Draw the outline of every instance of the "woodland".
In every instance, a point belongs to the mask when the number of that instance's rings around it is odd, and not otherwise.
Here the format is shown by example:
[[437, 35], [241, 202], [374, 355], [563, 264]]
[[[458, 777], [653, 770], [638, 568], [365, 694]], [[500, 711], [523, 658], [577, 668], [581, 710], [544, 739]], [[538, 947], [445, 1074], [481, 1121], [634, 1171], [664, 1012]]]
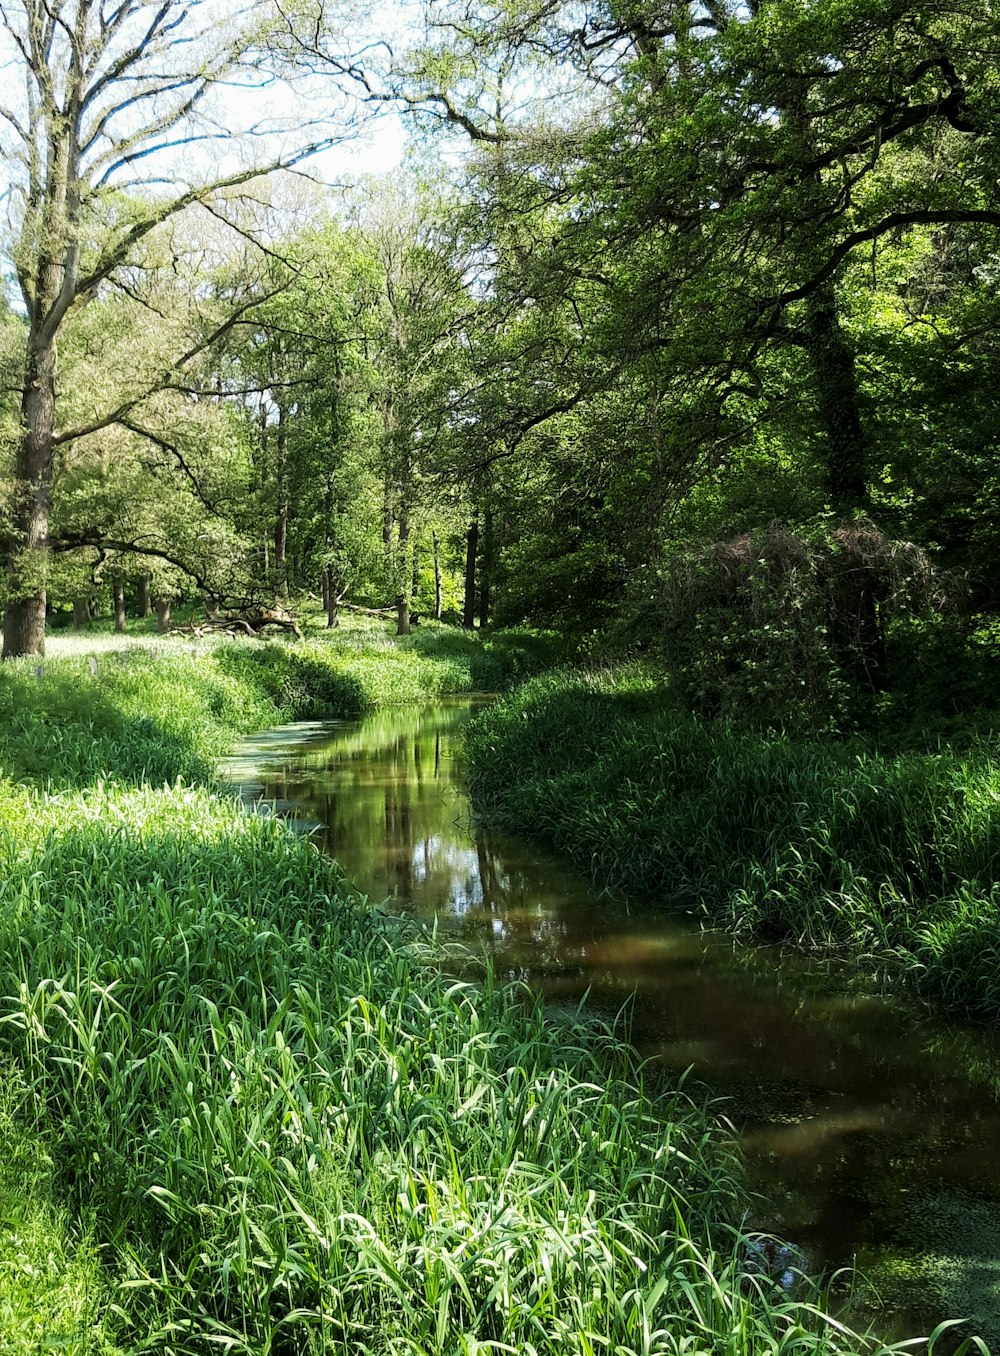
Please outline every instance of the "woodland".
[[[240, 737], [289, 722], [347, 719], [394, 705], [493, 693], [469, 725], [463, 752], [477, 822], [552, 846], [598, 883], [750, 946], [777, 942], [914, 1006], [982, 1032], [1000, 1013], [1000, 764], [995, 751], [1000, 655], [1000, 11], [990, 0], [272, 0], [0, 0], [0, 603], [0, 1355], [313, 1356], [595, 1356], [857, 1356], [913, 1349], [917, 1327], [947, 1356], [1000, 1342], [996, 1187], [947, 1203], [965, 1244], [935, 1261], [932, 1210], [920, 1206], [920, 1255], [889, 1241], [858, 1307], [843, 1276], [816, 1280], [791, 1239], [761, 1235], [733, 1134], [704, 1089], [641, 1066], [620, 1025], [546, 1007], [532, 990], [358, 895], [332, 860], [274, 816], [248, 812], [218, 770]], [[956, 1074], [997, 1097], [1000, 1070], [962, 1045]], [[375, 150], [388, 127], [406, 146], [387, 170]]]
[[[390, 43], [343, 9], [283, 5], [217, 26], [209, 6], [18, 3], [2, 9], [8, 58], [3, 109], [10, 286], [2, 326], [6, 656], [42, 653], [45, 629], [75, 608], [78, 624], [102, 594], [147, 614], [155, 600], [201, 599], [212, 613], [280, 608], [299, 593], [324, 597], [333, 626], [341, 600], [429, 616], [558, 628], [584, 649], [658, 648], [695, 706], [836, 726], [893, 683], [891, 649], [916, 645], [929, 683], [954, 676], [940, 649], [989, 632], [996, 601], [994, 524], [997, 19], [990, 3], [765, 3], [757, 6], [539, 3], [427, 4]], [[322, 189], [308, 166], [387, 109], [404, 111], [413, 147], [397, 173]], [[325, 120], [254, 108], [241, 143], [220, 91], [256, 81], [260, 91], [304, 86]], [[773, 665], [784, 690], [758, 700], [752, 674]]]

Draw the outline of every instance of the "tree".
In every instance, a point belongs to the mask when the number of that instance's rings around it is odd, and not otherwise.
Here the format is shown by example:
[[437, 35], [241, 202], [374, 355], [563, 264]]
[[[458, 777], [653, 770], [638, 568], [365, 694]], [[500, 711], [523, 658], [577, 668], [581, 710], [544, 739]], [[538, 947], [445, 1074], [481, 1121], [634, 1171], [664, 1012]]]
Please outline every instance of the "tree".
[[[589, 522], [622, 561], [615, 535], [631, 537], [624, 563], [643, 534], [654, 558], [679, 500], [742, 453], [791, 449], [804, 484], [818, 473], [815, 506], [846, 513], [877, 495], [883, 432], [893, 417], [857, 360], [861, 350], [852, 293], [914, 236], [948, 228], [977, 233], [986, 256], [995, 253], [1000, 214], [995, 68], [1000, 42], [996, 9], [966, 0], [940, 7], [920, 0], [793, 4], [638, 0], [573, 7], [529, 0], [502, 5], [428, 4], [425, 42], [398, 64], [397, 86], [407, 104], [466, 133], [478, 149], [473, 191], [495, 222], [489, 308], [500, 336], [535, 328], [537, 342], [510, 347], [511, 362], [493, 364], [509, 423], [478, 421], [480, 463], [544, 448], [538, 434], [551, 425], [550, 448], [566, 449], [568, 415], [585, 426], [590, 449], [575, 510], [552, 520]], [[498, 91], [536, 89], [543, 83], [568, 90], [558, 110], [541, 116], [500, 108]], [[530, 78], [540, 63], [556, 80]], [[605, 473], [612, 452], [618, 471]]]
[[11, 252], [27, 320], [26, 350], [21, 409], [23, 433], [17, 454], [6, 552], [7, 578], [3, 657], [44, 652], [46, 565], [55, 451], [81, 433], [57, 427], [57, 355], [66, 322], [125, 270], [142, 243], [169, 220], [275, 168], [293, 165], [325, 143], [319, 141], [218, 176], [188, 177], [201, 144], [220, 140], [225, 134], [205, 117], [197, 126], [193, 120], [219, 81], [239, 68], [250, 52], [267, 12], [255, 2], [242, 12], [242, 27], [217, 26], [197, 2], [177, 0], [0, 0], [0, 30], [24, 84], [21, 97], [0, 105], [6, 153], [16, 175], [10, 200], [13, 232]]
[[377, 288], [368, 347], [372, 400], [380, 421], [377, 456], [383, 488], [382, 535], [386, 578], [396, 607], [398, 634], [408, 634], [418, 535], [430, 503], [444, 493], [438, 474], [453, 432], [453, 401], [462, 384], [466, 353], [456, 339], [471, 302], [463, 281], [463, 262], [457, 241], [442, 220], [442, 205], [413, 182], [405, 199], [395, 189], [386, 189], [366, 203], [357, 228], [374, 262]]

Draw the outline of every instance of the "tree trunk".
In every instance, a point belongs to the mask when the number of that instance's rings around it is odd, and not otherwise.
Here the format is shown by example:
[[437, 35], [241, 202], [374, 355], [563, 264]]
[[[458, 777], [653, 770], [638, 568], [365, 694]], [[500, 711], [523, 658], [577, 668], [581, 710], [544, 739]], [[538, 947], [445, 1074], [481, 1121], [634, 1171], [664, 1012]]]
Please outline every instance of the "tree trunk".
[[86, 596], [75, 596], [73, 599], [73, 625], [75, 630], [80, 630], [90, 621], [90, 614], [89, 601]]
[[171, 599], [164, 597], [160, 597], [156, 599], [155, 605], [157, 620], [157, 631], [162, 634], [168, 632], [170, 628]]
[[479, 533], [478, 519], [474, 519], [470, 525], [467, 536], [463, 626], [467, 629], [474, 629], [476, 604], [476, 563]]
[[276, 463], [276, 491], [274, 537], [274, 566], [277, 577], [276, 591], [279, 598], [286, 598], [288, 593], [287, 554], [289, 499], [287, 455], [287, 428], [285, 411], [283, 405], [278, 406]]
[[480, 573], [479, 602], [479, 612], [480, 630], [488, 628], [491, 603], [491, 593], [494, 541], [493, 515], [491, 509], [485, 512]]
[[112, 584], [114, 611], [115, 629], [116, 633], [124, 633], [126, 629], [126, 620], [124, 586], [122, 577], [120, 573], [116, 572], [112, 576]]
[[259, 472], [257, 485], [258, 501], [258, 521], [261, 531], [258, 548], [258, 556], [261, 580], [266, 581], [270, 572], [270, 548], [268, 526], [269, 517], [268, 504], [268, 407], [266, 402], [262, 400], [259, 415]]
[[411, 529], [409, 513], [405, 511], [400, 515], [398, 541], [399, 559], [398, 563], [402, 576], [399, 591], [396, 598], [397, 622], [397, 636], [406, 636], [410, 634], [410, 581], [407, 577], [407, 551]]
[[435, 596], [435, 620], [441, 621], [443, 606], [443, 597], [442, 580], [440, 564], [440, 543], [438, 535], [435, 530], [432, 535]]
[[137, 588], [138, 617], [145, 619], [152, 615], [152, 607], [150, 590], [151, 584], [151, 577], [149, 573], [142, 573], [139, 578]]
[[338, 585], [339, 581], [335, 577], [331, 566], [326, 566], [323, 573], [323, 590], [328, 629], [333, 629], [339, 626], [339, 606]]
[[26, 370], [26, 384], [21, 406], [25, 432], [17, 452], [11, 512], [11, 527], [6, 546], [6, 563], [8, 598], [4, 613], [2, 657], [6, 658], [30, 655], [44, 656], [46, 596], [45, 581], [48, 553], [48, 529], [52, 485], [56, 355], [54, 342], [41, 342], [31, 333]]
[[867, 505], [869, 498], [868, 486], [869, 460], [860, 411], [854, 352], [840, 325], [833, 281], [823, 285], [807, 302], [806, 347], [811, 359], [820, 415], [827, 444], [827, 481], [833, 508], [840, 511]]

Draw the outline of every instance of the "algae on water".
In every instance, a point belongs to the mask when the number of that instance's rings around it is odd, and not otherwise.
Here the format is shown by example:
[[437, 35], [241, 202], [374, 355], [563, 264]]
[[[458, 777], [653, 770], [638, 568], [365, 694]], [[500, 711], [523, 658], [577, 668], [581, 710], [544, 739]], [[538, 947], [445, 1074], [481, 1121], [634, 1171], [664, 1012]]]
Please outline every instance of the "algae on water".
[[[867, 1299], [882, 1306], [903, 1307], [917, 1311], [933, 1309], [964, 1320], [962, 1332], [979, 1336], [995, 1351], [1000, 1351], [1000, 1202], [988, 1200], [968, 1190], [956, 1189], [918, 1192], [908, 1196], [899, 1223], [899, 1247], [870, 1260], [865, 1267]], [[933, 1232], [934, 1250], [927, 1249], [927, 1234]]]

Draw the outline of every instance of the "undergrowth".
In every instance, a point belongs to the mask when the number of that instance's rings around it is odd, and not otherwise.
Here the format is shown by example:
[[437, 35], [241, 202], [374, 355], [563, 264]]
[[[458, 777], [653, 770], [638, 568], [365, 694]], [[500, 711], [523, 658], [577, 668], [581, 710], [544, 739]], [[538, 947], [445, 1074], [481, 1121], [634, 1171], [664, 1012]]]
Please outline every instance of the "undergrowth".
[[880, 753], [869, 744], [748, 732], [684, 716], [640, 672], [623, 671], [596, 676], [553, 674], [536, 680], [478, 716], [469, 734], [472, 791], [478, 806], [507, 824], [549, 840], [609, 884], [664, 897], [676, 905], [702, 911], [713, 924], [853, 954], [892, 953], [912, 987], [944, 1007], [993, 1019], [1000, 1008], [1000, 760], [986, 741], [971, 750]]
[[[210, 781], [215, 760], [227, 750], [236, 734], [293, 720], [360, 715], [383, 706], [419, 701], [447, 694], [489, 689], [491, 677], [499, 688], [509, 681], [516, 658], [501, 663], [474, 638], [449, 648], [445, 638], [435, 654], [397, 645], [383, 628], [368, 627], [339, 631], [329, 640], [292, 644], [229, 643], [206, 646], [180, 642], [134, 646], [97, 654], [75, 653], [41, 663], [22, 661], [5, 665], [0, 676], [0, 771], [16, 779], [41, 780], [54, 787], [84, 787], [98, 778], [155, 784], [178, 779]], [[497, 653], [506, 654], [502, 642], [495, 642]]]

